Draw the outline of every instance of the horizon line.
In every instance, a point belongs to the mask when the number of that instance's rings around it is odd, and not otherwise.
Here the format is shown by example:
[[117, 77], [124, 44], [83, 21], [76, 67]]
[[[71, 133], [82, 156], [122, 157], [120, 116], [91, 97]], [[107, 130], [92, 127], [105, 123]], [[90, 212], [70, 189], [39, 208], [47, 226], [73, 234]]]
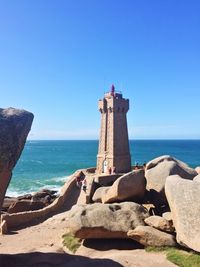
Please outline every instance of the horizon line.
[[[186, 141], [188, 140], [188, 141], [192, 140], [196, 141], [200, 141], [200, 138], [148, 138], [150, 139], [146, 138], [137, 138], [133, 139], [129, 139], [129, 141], [139, 140], [144, 141], [142, 140], [147, 141], [160, 141], [158, 140], [163, 141], [161, 140], [166, 141], [171, 141], [169, 140], [173, 141], [180, 140]], [[28, 139], [25, 141], [99, 141], [99, 139]]]

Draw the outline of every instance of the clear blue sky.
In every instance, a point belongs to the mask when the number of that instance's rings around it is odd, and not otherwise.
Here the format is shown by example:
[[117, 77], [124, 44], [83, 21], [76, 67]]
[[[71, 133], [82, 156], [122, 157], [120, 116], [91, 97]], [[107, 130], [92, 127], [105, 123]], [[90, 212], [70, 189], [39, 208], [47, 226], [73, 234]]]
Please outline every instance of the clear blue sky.
[[128, 116], [129, 134], [130, 138], [143, 138], [147, 139], [156, 138], [200, 138], [200, 0], [195, 0], [65, 0], [0, 0], [0, 106], [4, 108], [11, 106], [17, 108], [23, 108], [33, 112], [35, 117], [29, 139], [97, 139], [100, 125], [100, 114], [97, 108], [97, 102], [110, 87], [113, 82], [117, 89], [123, 91], [124, 98], [130, 98], [130, 109]]

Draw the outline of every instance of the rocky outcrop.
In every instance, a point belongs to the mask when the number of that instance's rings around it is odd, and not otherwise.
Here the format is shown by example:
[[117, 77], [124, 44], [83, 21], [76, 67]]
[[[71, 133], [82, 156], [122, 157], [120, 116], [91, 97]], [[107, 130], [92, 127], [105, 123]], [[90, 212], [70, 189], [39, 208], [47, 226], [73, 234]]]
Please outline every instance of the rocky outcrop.
[[127, 235], [128, 235], [129, 238], [133, 239], [141, 244], [145, 246], [154, 246], [158, 247], [167, 246], [176, 246], [176, 242], [174, 236], [170, 234], [160, 231], [152, 227], [148, 226], [137, 226], [136, 229], [128, 231]]
[[0, 182], [1, 186], [0, 193], [0, 209], [1, 209], [4, 197], [12, 175], [12, 170], [20, 156], [25, 144], [27, 136], [30, 130], [32, 124], [33, 118], [33, 114], [29, 112], [23, 110], [19, 110], [12, 108], [6, 109], [0, 109]]
[[162, 198], [163, 202], [167, 202], [166, 201], [164, 190], [166, 179], [169, 175], [173, 175], [177, 174], [181, 176], [182, 178], [187, 179], [193, 179], [197, 174], [197, 172], [193, 169], [189, 167], [184, 163], [170, 156], [161, 156], [149, 162], [146, 167], [145, 176], [147, 180], [147, 189], [149, 190], [153, 190], [159, 193]]
[[164, 161], [174, 161], [174, 158], [168, 155], [162, 155], [164, 156], [160, 156], [154, 159], [153, 159], [146, 164], [146, 170], [147, 170], [151, 169], [155, 167], [160, 163]]
[[96, 190], [92, 198], [93, 203], [94, 202], [98, 202], [100, 203], [102, 202], [102, 198], [104, 194], [105, 195], [107, 191], [108, 191], [110, 187], [103, 187], [105, 186], [101, 187], [97, 189]]
[[18, 201], [14, 203], [9, 207], [8, 212], [9, 213], [16, 213], [20, 212], [29, 211], [37, 210], [41, 209], [45, 207], [45, 204], [43, 202], [39, 201], [23, 200], [19, 201]]
[[190, 248], [199, 252], [200, 252], [200, 204], [199, 206], [200, 200], [200, 183], [195, 182], [183, 179], [177, 175], [172, 176], [168, 176], [166, 181], [165, 190], [167, 198], [172, 214], [173, 221], [177, 234], [177, 239], [178, 243], [182, 245]]
[[27, 194], [16, 197], [5, 197], [3, 203], [2, 207], [2, 211], [10, 213], [29, 211], [37, 210], [49, 205], [57, 198], [57, 191], [53, 190], [43, 189], [41, 191], [31, 194]]
[[89, 205], [78, 205], [74, 206], [68, 214], [66, 219], [67, 223], [67, 227], [71, 233], [77, 237], [85, 239], [90, 238], [127, 238], [127, 232], [132, 229], [133, 229], [139, 225], [144, 225], [144, 219], [149, 216], [148, 212], [140, 205], [132, 202], [124, 202], [119, 204], [105, 204], [97, 203]]
[[31, 201], [39, 201], [44, 203], [44, 205], [48, 205], [54, 201], [57, 196], [56, 193], [58, 192], [54, 190], [42, 189], [42, 190], [33, 194], [31, 199], [33, 200]]
[[162, 231], [169, 232], [174, 232], [173, 222], [172, 224], [172, 222], [167, 220], [164, 218], [163, 217], [154, 215], [155, 216], [151, 216], [145, 219], [145, 223], [150, 226]]
[[105, 203], [110, 203], [123, 201], [130, 200], [137, 202], [137, 201], [142, 199], [144, 196], [146, 188], [146, 180], [144, 176], [144, 170], [135, 170], [124, 175], [117, 179], [109, 189], [102, 197], [102, 202]]

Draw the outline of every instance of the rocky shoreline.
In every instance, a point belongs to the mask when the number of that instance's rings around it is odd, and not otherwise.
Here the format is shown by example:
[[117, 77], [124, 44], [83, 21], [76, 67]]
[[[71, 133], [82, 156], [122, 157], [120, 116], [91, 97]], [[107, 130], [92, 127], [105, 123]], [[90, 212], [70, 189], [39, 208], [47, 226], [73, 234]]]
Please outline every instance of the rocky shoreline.
[[4, 214], [7, 213], [11, 214], [14, 213], [28, 211], [38, 210], [43, 208], [51, 204], [58, 196], [58, 191], [51, 190], [45, 189], [43, 189], [39, 191], [31, 194], [26, 194], [21, 196], [15, 197], [13, 197], [5, 196], [2, 207], [2, 211]]

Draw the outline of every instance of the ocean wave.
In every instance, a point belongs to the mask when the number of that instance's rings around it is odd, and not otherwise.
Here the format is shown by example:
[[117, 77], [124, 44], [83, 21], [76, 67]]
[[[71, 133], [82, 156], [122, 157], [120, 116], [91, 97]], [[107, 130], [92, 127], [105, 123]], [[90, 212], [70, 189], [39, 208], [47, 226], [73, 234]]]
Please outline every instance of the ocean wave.
[[11, 197], [17, 197], [27, 194], [31, 194], [34, 192], [30, 190], [31, 191], [27, 190], [26, 191], [22, 190], [19, 190], [15, 189], [17, 190], [8, 189], [6, 193], [6, 196]]
[[20, 158], [19, 161], [22, 163], [36, 163], [41, 165], [45, 165], [44, 164], [41, 160], [33, 160], [32, 158], [32, 160]]
[[13, 197], [17, 197], [21, 194], [17, 191], [15, 191], [8, 189], [6, 193], [6, 196]]
[[50, 179], [49, 180], [57, 182], [66, 182], [69, 177], [70, 176], [63, 176], [59, 177], [54, 177]]
[[20, 183], [18, 183], [14, 186], [9, 187], [6, 193], [6, 196], [12, 197], [16, 197], [27, 194], [31, 194], [39, 191], [43, 189], [46, 189], [58, 191], [59, 194], [63, 184], [66, 182], [69, 177], [70, 176], [62, 176], [60, 177], [56, 177], [50, 178], [43, 180], [38, 180], [32, 181], [32, 183], [27, 184], [26, 188], [20, 188]]
[[62, 186], [50, 185], [46, 185], [41, 187], [40, 187], [36, 189], [37, 188], [32, 188], [29, 190], [24, 191], [20, 190], [16, 190], [8, 189], [6, 193], [6, 196], [11, 197], [17, 197], [27, 194], [33, 194], [43, 189], [53, 190], [58, 192], [58, 194], [60, 193]]

